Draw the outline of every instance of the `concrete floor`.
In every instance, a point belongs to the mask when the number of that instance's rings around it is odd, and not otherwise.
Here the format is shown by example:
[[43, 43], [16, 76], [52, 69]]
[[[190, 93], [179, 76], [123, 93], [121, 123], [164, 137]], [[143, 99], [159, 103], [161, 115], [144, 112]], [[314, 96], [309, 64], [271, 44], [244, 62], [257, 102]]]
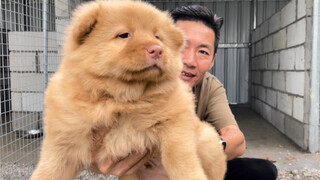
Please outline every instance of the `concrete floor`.
[[286, 169], [290, 170], [307, 168], [320, 169], [320, 153], [313, 154], [304, 152], [298, 147], [290, 140], [282, 134], [273, 126], [256, 113], [250, 109], [245, 107], [232, 107], [232, 110], [235, 116], [240, 128], [246, 137], [247, 147], [246, 151], [243, 157], [248, 157], [268, 159], [274, 162], [278, 169]]

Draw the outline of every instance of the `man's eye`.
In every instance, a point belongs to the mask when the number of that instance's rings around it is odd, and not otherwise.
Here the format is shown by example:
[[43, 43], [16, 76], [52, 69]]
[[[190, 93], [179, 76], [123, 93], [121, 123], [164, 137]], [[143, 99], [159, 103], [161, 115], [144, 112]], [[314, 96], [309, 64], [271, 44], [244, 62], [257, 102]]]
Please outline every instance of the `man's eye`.
[[198, 51], [202, 54], [209, 55], [209, 53], [203, 50]]
[[130, 33], [124, 33], [117, 36], [120, 38], [127, 38], [131, 37]]

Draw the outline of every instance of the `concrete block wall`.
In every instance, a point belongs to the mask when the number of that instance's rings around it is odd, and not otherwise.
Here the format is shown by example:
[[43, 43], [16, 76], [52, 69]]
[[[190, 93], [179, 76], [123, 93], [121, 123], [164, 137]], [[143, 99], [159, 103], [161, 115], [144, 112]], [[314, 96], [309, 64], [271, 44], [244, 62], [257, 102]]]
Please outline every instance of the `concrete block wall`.
[[312, 25], [310, 19], [312, 0], [292, 0], [278, 12], [258, 26], [252, 33], [251, 62], [250, 72], [251, 74], [251, 105], [253, 109], [276, 127], [280, 131], [286, 135], [298, 145], [304, 149], [308, 149], [308, 139], [307, 132], [309, 97], [309, 84], [311, 53], [311, 45]]
[[[41, 121], [43, 108], [45, 82], [44, 69], [45, 64], [43, 54], [44, 47], [43, 32], [9, 32], [9, 48], [10, 74], [11, 96], [12, 124], [13, 130], [28, 130], [39, 129], [42, 125]], [[50, 31], [48, 34], [48, 76], [50, 77], [57, 69], [57, 68], [60, 63], [60, 59], [59, 47], [56, 42], [56, 33]]]

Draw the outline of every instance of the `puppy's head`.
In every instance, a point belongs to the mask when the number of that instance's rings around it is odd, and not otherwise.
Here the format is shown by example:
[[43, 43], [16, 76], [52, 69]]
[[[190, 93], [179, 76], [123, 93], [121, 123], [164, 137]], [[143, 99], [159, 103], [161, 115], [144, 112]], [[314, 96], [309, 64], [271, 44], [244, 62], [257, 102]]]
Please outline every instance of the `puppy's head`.
[[71, 68], [75, 67], [86, 73], [93, 75], [100, 78], [110, 78], [130, 82], [134, 81], [143, 82], [147, 81], [158, 82], [166, 79], [177, 78], [181, 72], [182, 64], [180, 57], [180, 50], [183, 46], [184, 40], [182, 33], [176, 28], [168, 13], [161, 11], [146, 3], [138, 1], [98, 1], [85, 4], [78, 8], [74, 14], [69, 30], [64, 49], [65, 61], [71, 63]]

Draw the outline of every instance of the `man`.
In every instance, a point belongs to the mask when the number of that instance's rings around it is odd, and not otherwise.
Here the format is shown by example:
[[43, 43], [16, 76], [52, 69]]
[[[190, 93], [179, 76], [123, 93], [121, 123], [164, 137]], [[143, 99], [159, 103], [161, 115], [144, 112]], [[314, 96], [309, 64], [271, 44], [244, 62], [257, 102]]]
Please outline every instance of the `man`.
[[[244, 158], [236, 158], [243, 154], [245, 150], [245, 139], [243, 134], [239, 128], [229, 107], [225, 91], [222, 84], [212, 75], [207, 72], [213, 67], [220, 36], [220, 29], [223, 23], [222, 19], [213, 14], [210, 10], [205, 7], [196, 5], [185, 6], [174, 9], [171, 14], [177, 26], [184, 32], [186, 39], [186, 45], [182, 52], [183, 69], [180, 78], [191, 86], [197, 99], [197, 114], [201, 120], [207, 121], [215, 127], [226, 144], [225, 152], [228, 160], [226, 178], [224, 179], [247, 180], [272, 180], [277, 178], [277, 170], [275, 166], [267, 160]], [[139, 173], [142, 179], [160, 180], [164, 180], [168, 179], [165, 171], [159, 162], [155, 162], [152, 168], [143, 168], [142, 165], [151, 158], [152, 153], [147, 152], [144, 154], [133, 154], [121, 161], [117, 162], [107, 162], [96, 165], [101, 173], [118, 175], [129, 174], [139, 169]], [[102, 139], [106, 131], [101, 130], [97, 132], [97, 139]]]

